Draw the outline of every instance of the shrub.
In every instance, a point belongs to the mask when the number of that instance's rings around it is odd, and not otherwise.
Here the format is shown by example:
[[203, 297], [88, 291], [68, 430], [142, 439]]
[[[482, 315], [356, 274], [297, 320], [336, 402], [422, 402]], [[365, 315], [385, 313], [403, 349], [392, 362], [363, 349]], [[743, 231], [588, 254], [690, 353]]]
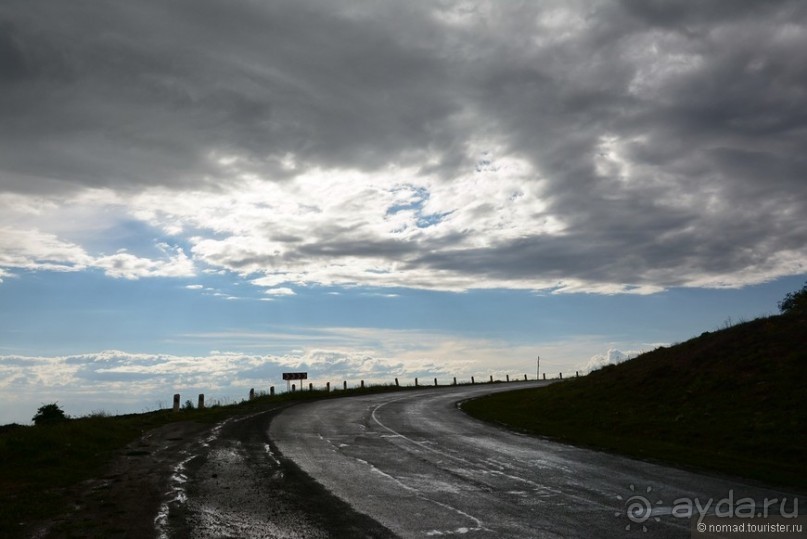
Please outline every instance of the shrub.
[[32, 420], [36, 426], [42, 425], [53, 424], [66, 421], [70, 418], [65, 415], [64, 411], [59, 407], [57, 403], [43, 404], [37, 411], [36, 415], [32, 419]]
[[782, 314], [802, 312], [807, 312], [807, 283], [805, 283], [801, 290], [789, 293], [777, 304]]

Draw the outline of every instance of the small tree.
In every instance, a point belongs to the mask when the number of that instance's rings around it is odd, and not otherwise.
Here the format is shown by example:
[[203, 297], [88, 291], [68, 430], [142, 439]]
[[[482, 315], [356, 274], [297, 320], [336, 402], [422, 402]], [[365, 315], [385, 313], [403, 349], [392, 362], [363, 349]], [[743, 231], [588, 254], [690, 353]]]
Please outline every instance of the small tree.
[[36, 414], [32, 419], [35, 425], [39, 426], [40, 425], [53, 424], [66, 421], [69, 419], [65, 414], [63, 410], [59, 407], [57, 403], [52, 403], [43, 405], [38, 409]]
[[802, 312], [807, 312], [807, 283], [805, 283], [801, 290], [789, 293], [777, 304], [782, 314]]

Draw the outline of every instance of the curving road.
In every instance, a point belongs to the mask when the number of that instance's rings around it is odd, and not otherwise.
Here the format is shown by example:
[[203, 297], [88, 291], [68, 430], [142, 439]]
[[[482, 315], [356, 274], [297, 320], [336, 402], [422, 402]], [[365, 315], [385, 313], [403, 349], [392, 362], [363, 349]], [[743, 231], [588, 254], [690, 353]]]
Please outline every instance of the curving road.
[[[765, 499], [787, 497], [786, 511], [792, 509], [793, 494], [769, 490], [726, 479], [703, 475], [512, 433], [470, 418], [458, 408], [457, 401], [485, 394], [546, 384], [542, 382], [519, 383], [418, 390], [312, 402], [291, 407], [273, 419], [268, 433], [278, 449], [323, 486], [361, 513], [366, 514], [401, 537], [434, 537], [458, 535], [475, 538], [530, 537], [619, 537], [625, 535], [690, 538], [690, 519], [671, 515], [673, 507], [680, 510], [682, 497], [704, 505], [712, 500], [752, 498], [760, 509]], [[652, 508], [652, 513], [638, 513], [630, 520], [627, 507]]]

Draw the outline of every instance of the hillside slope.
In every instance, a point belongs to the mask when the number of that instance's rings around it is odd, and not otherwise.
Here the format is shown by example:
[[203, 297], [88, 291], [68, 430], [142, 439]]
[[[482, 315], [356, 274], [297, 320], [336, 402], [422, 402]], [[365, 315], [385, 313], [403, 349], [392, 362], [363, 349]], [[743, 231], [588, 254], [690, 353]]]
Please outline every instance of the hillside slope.
[[652, 351], [619, 365], [606, 367], [582, 378], [562, 382], [543, 389], [517, 391], [467, 402], [462, 408], [472, 415], [523, 431], [636, 456], [713, 470], [779, 484], [807, 487], [807, 317], [804, 312], [759, 319], [715, 332], [708, 332], [681, 344]]

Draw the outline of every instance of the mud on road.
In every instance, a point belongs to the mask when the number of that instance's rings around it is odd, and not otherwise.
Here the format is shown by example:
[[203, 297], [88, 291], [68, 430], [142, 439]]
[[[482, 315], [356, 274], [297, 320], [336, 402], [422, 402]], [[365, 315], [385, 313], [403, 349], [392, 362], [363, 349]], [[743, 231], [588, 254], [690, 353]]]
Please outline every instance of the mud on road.
[[370, 518], [355, 512], [346, 504], [333, 496], [278, 453], [267, 434], [273, 411], [227, 421], [215, 429], [205, 447], [185, 464], [187, 500], [179, 499], [169, 505], [165, 529], [159, 530], [167, 537], [179, 539], [192, 538], [363, 538], [395, 537], [392, 533]]
[[359, 513], [331, 494], [278, 452], [268, 437], [269, 424], [280, 407], [248, 416], [231, 418], [213, 427], [192, 423], [174, 423], [149, 432], [125, 450], [104, 477], [83, 484], [77, 489], [73, 511], [39, 528], [33, 537], [128, 538], [156, 537], [161, 539], [252, 538], [392, 538], [394, 534], [367, 516]]

